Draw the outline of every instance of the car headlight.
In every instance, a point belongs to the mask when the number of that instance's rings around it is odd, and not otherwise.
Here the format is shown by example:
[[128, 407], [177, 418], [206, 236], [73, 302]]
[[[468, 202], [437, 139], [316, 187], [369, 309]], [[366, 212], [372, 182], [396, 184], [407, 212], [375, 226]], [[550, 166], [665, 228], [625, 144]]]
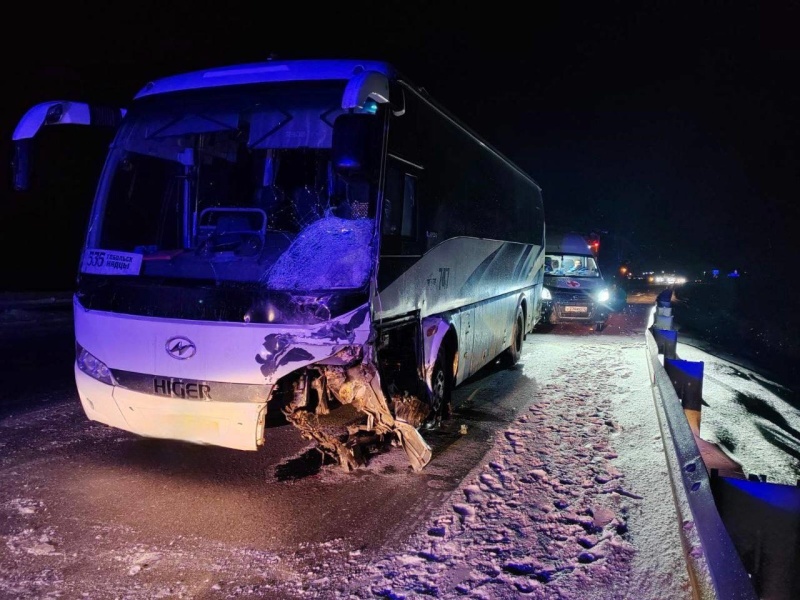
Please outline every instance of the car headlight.
[[543, 300], [552, 300], [552, 296], [548, 288], [544, 287], [543, 286], [542, 294], [541, 296]]
[[605, 288], [600, 290], [596, 293], [596, 297], [597, 301], [602, 303], [608, 301], [610, 297], [609, 289]]
[[79, 345], [77, 345], [77, 357], [76, 361], [79, 369], [91, 377], [109, 385], [116, 385], [114, 378], [107, 366], [93, 355]]

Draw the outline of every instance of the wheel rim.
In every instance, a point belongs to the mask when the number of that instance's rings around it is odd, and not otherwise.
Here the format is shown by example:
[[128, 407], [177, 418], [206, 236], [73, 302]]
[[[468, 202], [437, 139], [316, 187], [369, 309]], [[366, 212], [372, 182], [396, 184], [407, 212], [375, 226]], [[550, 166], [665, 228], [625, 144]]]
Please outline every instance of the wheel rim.
[[442, 402], [445, 392], [445, 374], [440, 365], [436, 370], [432, 382], [432, 388], [431, 409], [434, 414], [438, 414], [441, 408]]

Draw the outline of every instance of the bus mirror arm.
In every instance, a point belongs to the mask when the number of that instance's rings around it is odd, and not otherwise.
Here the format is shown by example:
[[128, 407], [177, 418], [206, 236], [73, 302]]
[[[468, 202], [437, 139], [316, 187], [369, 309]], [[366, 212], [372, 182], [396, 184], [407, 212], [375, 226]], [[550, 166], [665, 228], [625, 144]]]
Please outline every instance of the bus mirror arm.
[[395, 82], [390, 82], [385, 74], [372, 71], [364, 71], [349, 79], [342, 98], [342, 108], [346, 110], [363, 110], [369, 99], [379, 104], [387, 104], [395, 116], [402, 116], [405, 112], [405, 91]]
[[12, 182], [14, 191], [25, 191], [29, 189], [31, 176], [31, 167], [30, 162], [32, 141], [31, 138], [27, 138], [13, 141], [12, 157], [11, 162]]
[[123, 109], [90, 105], [83, 102], [59, 101], [49, 101], [38, 104], [27, 111], [19, 121], [12, 136], [13, 146], [11, 165], [13, 189], [17, 191], [24, 191], [30, 188], [32, 145], [32, 140], [45, 125], [77, 125], [110, 127], [117, 128], [126, 111]]

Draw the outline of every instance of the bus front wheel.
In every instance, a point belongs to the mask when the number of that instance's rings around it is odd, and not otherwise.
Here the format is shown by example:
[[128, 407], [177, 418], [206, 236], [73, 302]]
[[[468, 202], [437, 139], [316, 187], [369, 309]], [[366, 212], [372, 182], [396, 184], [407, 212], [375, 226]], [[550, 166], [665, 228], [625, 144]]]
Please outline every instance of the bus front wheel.
[[425, 424], [426, 429], [431, 429], [440, 426], [443, 419], [449, 416], [452, 386], [452, 374], [445, 368], [448, 364], [446, 348], [443, 345], [438, 352], [431, 376], [430, 412]]

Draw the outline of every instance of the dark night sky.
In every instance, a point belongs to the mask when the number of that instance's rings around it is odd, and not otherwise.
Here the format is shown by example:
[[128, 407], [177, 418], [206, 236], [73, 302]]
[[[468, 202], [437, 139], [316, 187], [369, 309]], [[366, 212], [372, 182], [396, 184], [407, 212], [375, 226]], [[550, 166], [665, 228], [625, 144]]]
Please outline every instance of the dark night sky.
[[[387, 59], [542, 185], [548, 227], [607, 231], [600, 253], [608, 265], [629, 258], [636, 268], [714, 268], [754, 271], [758, 265], [786, 263], [799, 255], [789, 240], [799, 226], [800, 152], [797, 73], [800, 63], [799, 4], [740, 2], [543, 3], [491, 2], [476, 4], [471, 13], [427, 7], [425, 2], [330, 3], [326, 9], [306, 3], [286, 3], [293, 8], [275, 9], [275, 3], [198, 2], [137, 2], [118, 9], [114, 3], [65, 5], [69, 15], [37, 5], [20, 9], [17, 30], [3, 39], [5, 90], [0, 135], [9, 140], [17, 120], [33, 103], [53, 99], [98, 100], [124, 106], [148, 80], [182, 71], [261, 60], [274, 53], [283, 58], [346, 57]], [[60, 195], [13, 194], [7, 184], [3, 190], [0, 247], [9, 256], [35, 220], [47, 246], [62, 243], [58, 268], [68, 271], [66, 278], [49, 273], [51, 283], [31, 284], [31, 266], [4, 266], [5, 288], [70, 287], [83, 234], [84, 206], [69, 217], [64, 208], [85, 201]], [[80, 156], [68, 156], [63, 164], [74, 170], [82, 166]], [[1, 156], [4, 176], [8, 172], [8, 141]], [[62, 241], [47, 228], [61, 229]]]

